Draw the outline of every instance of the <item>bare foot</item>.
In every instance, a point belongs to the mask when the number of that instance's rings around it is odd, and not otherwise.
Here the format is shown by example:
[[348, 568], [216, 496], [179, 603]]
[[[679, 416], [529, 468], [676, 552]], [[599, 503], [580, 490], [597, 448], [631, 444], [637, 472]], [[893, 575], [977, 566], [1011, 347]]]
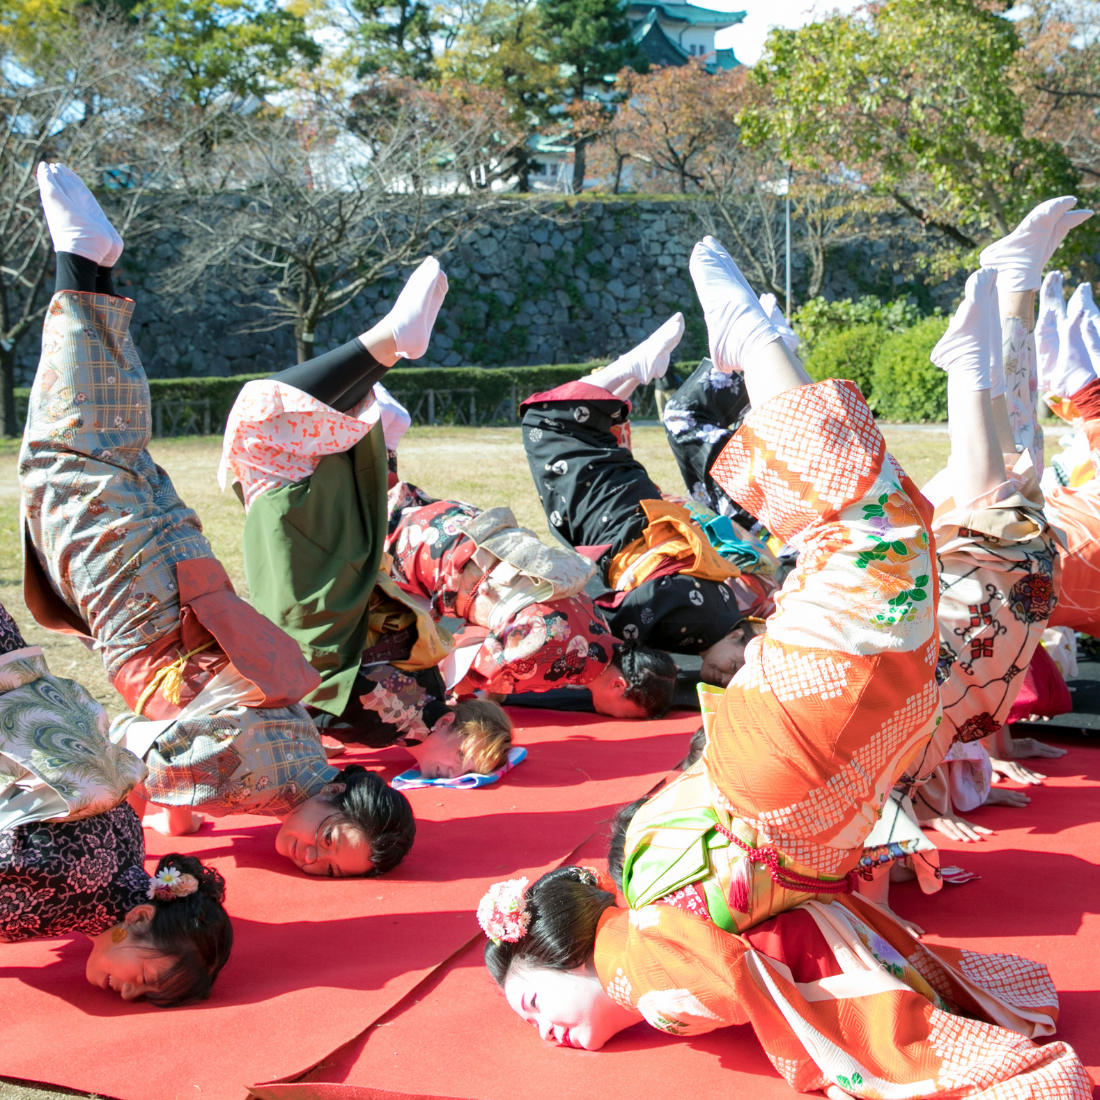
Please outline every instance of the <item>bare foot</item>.
[[966, 842], [975, 842], [983, 840], [986, 835], [994, 835], [994, 831], [984, 827], [975, 825], [952, 813], [937, 817], [921, 822], [924, 826], [932, 828], [951, 839]]
[[992, 787], [983, 805], [999, 805], [1020, 808], [1027, 806], [1030, 802], [1030, 797], [1023, 792], [1004, 788]]
[[166, 836], [182, 836], [196, 833], [205, 822], [205, 818], [188, 807], [165, 807], [156, 813], [145, 818], [143, 824]]
[[322, 734], [320, 738], [323, 747], [325, 751], [326, 758], [330, 759], [344, 754], [346, 750], [344, 743], [329, 735]]
[[1040, 785], [1047, 776], [1024, 766], [1013, 760], [1006, 760], [990, 756], [993, 773], [1015, 782], [1028, 785]]

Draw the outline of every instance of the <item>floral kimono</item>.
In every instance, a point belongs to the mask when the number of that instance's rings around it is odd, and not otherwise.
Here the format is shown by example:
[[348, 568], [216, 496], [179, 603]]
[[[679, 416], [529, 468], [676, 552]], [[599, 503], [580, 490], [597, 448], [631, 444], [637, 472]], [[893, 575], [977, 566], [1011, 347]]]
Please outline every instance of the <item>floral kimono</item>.
[[[19, 465], [25, 545], [25, 597], [40, 625], [96, 641], [111, 682], [137, 714], [167, 724], [161, 735], [143, 749], [149, 772], [139, 793], [161, 805], [194, 805], [215, 816], [236, 813], [286, 813], [321, 789], [332, 776], [316, 731], [299, 702], [319, 681], [288, 636], [237, 595], [204, 535], [197, 515], [178, 497], [168, 475], [153, 462], [148, 450], [151, 418], [148, 382], [129, 331], [134, 302], [110, 295], [64, 291], [53, 295], [44, 323], [42, 359], [33, 384]], [[222, 707], [191, 720], [183, 713], [208, 698], [212, 686], [230, 679], [239, 686]]]
[[1058, 1014], [1058, 997], [1044, 966], [1010, 954], [988, 955], [919, 943], [885, 911], [855, 895], [826, 904], [811, 900], [746, 934], [734, 935], [682, 910], [661, 903], [628, 910], [613, 907], [604, 912], [597, 929], [594, 964], [601, 983], [612, 1000], [641, 1014], [652, 1026], [672, 1035], [696, 1035], [734, 1024], [750, 1023], [773, 1066], [795, 1090], [810, 1092], [836, 1086], [853, 1097], [893, 1100], [942, 1096], [1005, 1100], [1090, 1100], [1093, 1085], [1074, 1050], [1061, 1041], [1038, 1046], [1030, 1039], [1053, 1034]]
[[799, 548], [798, 566], [779, 594], [765, 633], [749, 643], [743, 667], [723, 693], [701, 761], [650, 799], [637, 813], [627, 831], [623, 886], [629, 904], [636, 909], [690, 887], [705, 898], [711, 922], [730, 931], [743, 931], [816, 895], [846, 892], [866, 839], [894, 785], [924, 750], [940, 719], [936, 681], [935, 576], [924, 501], [890, 457], [857, 386], [848, 381], [830, 381], [791, 389], [752, 411], [713, 467], [716, 481], [771, 531]]
[[416, 487], [401, 482], [390, 491], [387, 549], [392, 554], [394, 580], [402, 589], [428, 602], [433, 616], [459, 617], [488, 631], [465, 678], [465, 687], [492, 693], [541, 692], [568, 684], [585, 685], [600, 675], [611, 661], [614, 638], [600, 610], [581, 590], [593, 571], [591, 564], [567, 549], [544, 546], [533, 533], [518, 527], [509, 509], [482, 510], [462, 502], [433, 500]]

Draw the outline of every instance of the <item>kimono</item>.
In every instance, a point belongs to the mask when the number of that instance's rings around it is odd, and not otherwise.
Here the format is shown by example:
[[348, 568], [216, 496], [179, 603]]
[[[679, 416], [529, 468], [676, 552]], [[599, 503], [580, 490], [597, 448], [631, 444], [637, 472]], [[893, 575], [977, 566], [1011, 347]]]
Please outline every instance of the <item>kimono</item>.
[[594, 966], [607, 995], [667, 1034], [691, 1036], [736, 1024], [750, 1023], [774, 1068], [800, 1093], [836, 1086], [851, 1096], [888, 1100], [919, 1097], [972, 1097], [984, 1100], [1089, 1100], [1093, 1085], [1074, 1050], [1060, 1041], [1037, 1046], [1031, 1038], [1053, 1034], [1058, 1014], [1058, 997], [1044, 966], [1010, 954], [989, 955], [920, 943], [886, 912], [856, 895], [828, 902], [810, 901], [738, 936], [677, 908], [662, 903], [629, 910], [612, 907], [600, 917], [595, 944]]
[[623, 888], [632, 909], [641, 907], [689, 886], [705, 895], [711, 922], [737, 933], [818, 895], [848, 891], [865, 842], [893, 787], [925, 749], [940, 721], [935, 610], [936, 583], [926, 503], [890, 456], [857, 387], [849, 381], [829, 381], [788, 390], [753, 411], [714, 465], [716, 480], [767, 528], [799, 548], [798, 565], [780, 593], [766, 632], [748, 644], [744, 665], [720, 698], [702, 759], [643, 805], [627, 830]]
[[82, 933], [95, 936], [120, 921], [128, 910], [146, 901], [150, 880], [144, 869], [144, 838], [139, 820], [124, 799], [145, 774], [143, 762], [107, 739], [107, 715], [79, 684], [51, 675], [39, 648], [27, 646], [10, 614], [0, 605], [0, 942]]
[[[232, 679], [239, 687], [222, 710], [172, 722], [144, 753], [149, 772], [138, 793], [161, 805], [193, 805], [215, 816], [241, 812], [286, 813], [320, 790], [337, 771], [327, 765], [316, 730], [298, 701], [319, 682], [288, 636], [237, 596], [203, 534], [197, 515], [179, 499], [168, 476], [149, 456], [150, 406], [148, 383], [129, 332], [133, 301], [113, 296], [66, 291], [55, 294], [46, 312], [42, 358], [32, 389], [19, 463], [27, 604], [41, 626], [96, 641], [112, 684], [141, 717], [168, 723], [205, 698], [212, 684]], [[124, 720], [112, 736], [122, 741], [132, 720]]]
[[[599, 601], [614, 636], [671, 652], [700, 653], [728, 635], [744, 616], [729, 583], [741, 572], [714, 552], [700, 531], [694, 553], [686, 552], [678, 543], [675, 556], [661, 555], [649, 531], [655, 522], [673, 519], [682, 534], [689, 528], [699, 529], [685, 509], [663, 502], [661, 491], [616, 435], [627, 422], [630, 404], [587, 382], [575, 382], [529, 397], [522, 407], [522, 433], [529, 466], [551, 529], [565, 542], [596, 563], [601, 580], [617, 591]], [[648, 553], [646, 570], [627, 586], [615, 582], [638, 557]]]
[[387, 551], [392, 555], [394, 580], [402, 589], [429, 603], [433, 616], [453, 616], [488, 630], [465, 678], [466, 687], [502, 694], [546, 691], [565, 684], [584, 685], [598, 677], [610, 664], [615, 640], [600, 610], [581, 590], [593, 571], [590, 563], [565, 549], [544, 546], [533, 533], [519, 528], [509, 509], [481, 510], [459, 501], [434, 501], [417, 488], [400, 482], [390, 493]]

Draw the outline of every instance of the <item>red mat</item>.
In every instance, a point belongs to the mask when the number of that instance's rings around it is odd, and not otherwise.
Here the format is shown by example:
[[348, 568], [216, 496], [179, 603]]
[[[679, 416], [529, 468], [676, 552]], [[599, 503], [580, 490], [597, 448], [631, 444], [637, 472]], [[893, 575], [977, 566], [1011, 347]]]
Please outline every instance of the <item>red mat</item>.
[[[419, 825], [415, 847], [399, 869], [378, 880], [309, 880], [273, 852], [277, 822], [253, 817], [227, 818], [191, 837], [168, 840], [147, 831], [151, 857], [175, 849], [208, 858], [225, 874], [236, 935], [234, 953], [209, 1002], [172, 1011], [124, 1003], [88, 985], [82, 976], [87, 949], [81, 937], [0, 946], [0, 1075], [54, 1084], [129, 1100], [166, 1100], [177, 1097], [240, 1100], [253, 1082], [298, 1076], [374, 1022], [466, 944], [477, 929], [472, 914], [488, 882], [521, 874], [533, 878], [559, 863], [607, 821], [616, 807], [650, 790], [684, 754], [699, 717], [690, 714], [654, 722], [611, 722], [589, 715], [513, 710], [517, 743], [529, 747], [529, 758], [497, 785], [477, 791], [420, 790], [409, 793]], [[389, 776], [408, 765], [405, 754], [392, 750], [340, 757], [385, 767]]]
[[[664, 1100], [680, 1091], [672, 1082], [687, 1082], [692, 1095], [706, 1097], [741, 1096], [755, 1100], [789, 1099], [795, 1095], [770, 1066], [749, 1027], [728, 1028], [694, 1039], [669, 1038], [642, 1024], [616, 1037], [603, 1051], [590, 1053], [552, 1046], [512, 1014], [481, 963], [482, 944], [476, 941], [359, 1039], [333, 1055], [301, 1082], [255, 1088], [260, 1100], [509, 1100], [531, 1093], [531, 1082], [553, 1082], [553, 1095], [604, 1100]], [[974, 820], [999, 832], [981, 845], [943, 843], [944, 859], [981, 873], [982, 880], [925, 897], [914, 884], [896, 887], [893, 901], [898, 911], [929, 929], [928, 939], [988, 951], [1011, 951], [1044, 961], [1050, 968], [1061, 995], [1062, 1014], [1058, 1037], [1074, 1044], [1095, 1080], [1100, 1080], [1100, 852], [1100, 749], [1074, 747], [1062, 761], [1039, 761], [1039, 768], [1052, 777], [1026, 810], [995, 808], [976, 812]], [[586, 851], [598, 853], [600, 841], [593, 839]]]

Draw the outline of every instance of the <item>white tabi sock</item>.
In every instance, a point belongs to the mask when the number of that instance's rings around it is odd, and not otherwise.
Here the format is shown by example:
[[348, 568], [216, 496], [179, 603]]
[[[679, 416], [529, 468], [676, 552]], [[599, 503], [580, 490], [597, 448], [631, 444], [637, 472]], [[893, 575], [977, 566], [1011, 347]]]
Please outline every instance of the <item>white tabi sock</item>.
[[1071, 397], [1095, 378], [1096, 374], [1092, 365], [1084, 333], [1088, 318], [1083, 310], [1079, 310], [1058, 323], [1058, 355], [1049, 381], [1050, 389], [1060, 397]]
[[778, 308], [776, 296], [769, 292], [759, 296], [761, 306], [783, 341], [790, 351], [797, 352], [800, 339], [790, 326], [782, 312]]
[[594, 372], [586, 379], [589, 383], [603, 388], [624, 400], [630, 396], [638, 385], [643, 385], [665, 375], [670, 361], [671, 354], [681, 340], [684, 330], [684, 319], [682, 313], [677, 312], [640, 344], [605, 367]]
[[1086, 316], [1084, 316], [1081, 325], [1081, 332], [1085, 348], [1088, 356], [1090, 368], [1095, 377], [1100, 377], [1100, 320]]
[[1084, 313], [1087, 320], [1095, 321], [1100, 320], [1100, 312], [1094, 300], [1092, 288], [1090, 283], [1085, 282], [1079, 284], [1070, 298], [1066, 308], [1067, 315], [1071, 317], [1080, 312]]
[[36, 173], [40, 196], [55, 252], [74, 254], [93, 261], [100, 266], [112, 267], [123, 249], [123, 241], [103, 212], [98, 202], [79, 176], [63, 165], [40, 162]]
[[435, 257], [428, 257], [414, 272], [405, 285], [387, 317], [394, 338], [397, 356], [416, 360], [425, 354], [437, 316], [449, 287], [448, 280]]
[[950, 322], [947, 330], [931, 352], [930, 358], [933, 364], [949, 373], [949, 386], [975, 391], [991, 389], [990, 301], [998, 276], [996, 269], [983, 267], [967, 279], [963, 300]]
[[979, 257], [982, 266], [996, 267], [999, 274], [999, 286], [1001, 294], [1039, 289], [1043, 269], [1068, 232], [1091, 216], [1092, 210], [1070, 211], [1077, 201], [1075, 196], [1063, 196], [1040, 204], [1029, 213], [1013, 232], [984, 249]]
[[720, 371], [727, 374], [741, 370], [756, 350], [782, 338], [761, 306], [760, 302], [728, 253], [713, 237], [708, 236], [694, 246], [690, 259], [689, 268], [706, 320], [712, 361]]
[[1048, 392], [1050, 384], [1049, 380], [1053, 373], [1058, 353], [1058, 325], [1066, 316], [1066, 306], [1063, 287], [1064, 280], [1061, 271], [1054, 270], [1048, 273], [1043, 282], [1040, 292], [1038, 317], [1034, 332], [1037, 366], [1038, 382], [1041, 393]]

